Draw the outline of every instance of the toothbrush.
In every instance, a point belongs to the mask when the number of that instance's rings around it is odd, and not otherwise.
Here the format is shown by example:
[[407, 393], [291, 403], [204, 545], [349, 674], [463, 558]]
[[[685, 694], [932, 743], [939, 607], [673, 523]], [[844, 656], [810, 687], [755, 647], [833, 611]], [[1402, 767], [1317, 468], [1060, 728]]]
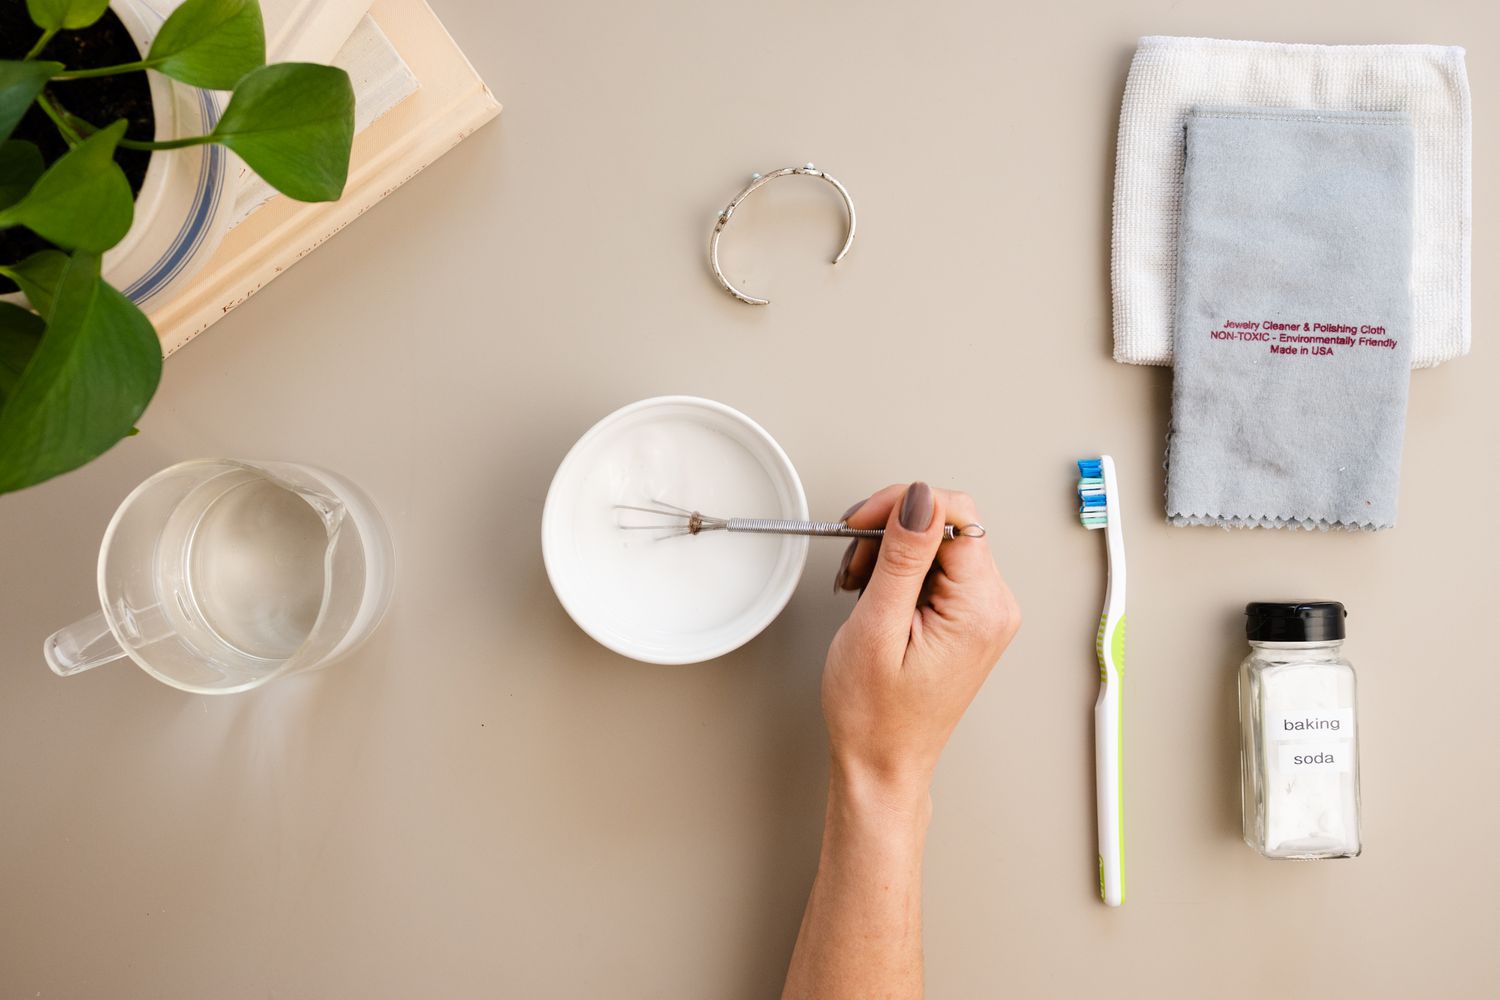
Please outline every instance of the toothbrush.
[[1096, 642], [1101, 686], [1094, 710], [1095, 720], [1099, 882], [1102, 901], [1109, 906], [1121, 906], [1124, 894], [1121, 782], [1121, 679], [1123, 671], [1126, 622], [1126, 566], [1118, 484], [1112, 457], [1105, 455], [1095, 459], [1079, 460], [1079, 517], [1085, 528], [1106, 530], [1108, 569], [1106, 597]]

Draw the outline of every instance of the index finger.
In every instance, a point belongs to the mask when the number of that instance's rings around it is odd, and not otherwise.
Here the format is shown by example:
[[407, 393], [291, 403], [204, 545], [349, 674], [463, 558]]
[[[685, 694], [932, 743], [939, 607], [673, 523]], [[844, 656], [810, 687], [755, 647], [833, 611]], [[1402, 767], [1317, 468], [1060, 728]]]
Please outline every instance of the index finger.
[[874, 493], [845, 519], [849, 527], [861, 529], [883, 528], [886, 524], [891, 511], [903, 497], [906, 489], [906, 484], [892, 484]]
[[[844, 520], [849, 527], [861, 529], [881, 528], [885, 526], [895, 505], [901, 501], [906, 489], [905, 484], [893, 484], [874, 493]], [[845, 567], [836, 583], [836, 587], [852, 591], [864, 588], [874, 567], [878, 554], [880, 538], [856, 540], [845, 562]]]

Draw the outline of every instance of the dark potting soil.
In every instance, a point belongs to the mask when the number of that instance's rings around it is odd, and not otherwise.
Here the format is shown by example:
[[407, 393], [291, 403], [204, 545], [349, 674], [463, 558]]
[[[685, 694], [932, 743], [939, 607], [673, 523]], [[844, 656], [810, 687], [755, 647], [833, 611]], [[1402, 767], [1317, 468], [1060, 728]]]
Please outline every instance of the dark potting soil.
[[[146, 71], [137, 71], [116, 76], [50, 83], [48, 90], [67, 111], [100, 128], [122, 118], [128, 120], [127, 136], [148, 141], [155, 137], [155, 123]], [[70, 69], [92, 68], [138, 61], [142, 55], [114, 12], [108, 10], [98, 22], [82, 30], [59, 32], [37, 58], [59, 61]], [[0, 0], [0, 59], [21, 60], [41, 33], [28, 16], [25, 0]], [[49, 165], [68, 149], [49, 117], [34, 104], [11, 135], [36, 144]], [[22, 227], [0, 230], [0, 263], [12, 263], [52, 244]], [[134, 195], [141, 189], [151, 152], [120, 149], [114, 155], [125, 174]], [[0, 292], [13, 291], [14, 285], [0, 277]]]

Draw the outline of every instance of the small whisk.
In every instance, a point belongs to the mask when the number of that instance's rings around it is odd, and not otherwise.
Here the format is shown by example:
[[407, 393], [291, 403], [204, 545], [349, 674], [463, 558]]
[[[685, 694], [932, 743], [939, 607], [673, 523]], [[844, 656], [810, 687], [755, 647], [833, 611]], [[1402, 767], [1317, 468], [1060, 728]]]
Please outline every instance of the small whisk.
[[[716, 517], [653, 498], [649, 507], [624, 504], [615, 504], [616, 511], [628, 511], [656, 516], [658, 520], [652, 523], [618, 523], [619, 527], [626, 530], [651, 530], [660, 532], [658, 539], [720, 530], [746, 533], [875, 539], [883, 536], [885, 528], [851, 528], [845, 521], [831, 522], [764, 518]], [[960, 526], [944, 525], [944, 540], [984, 537], [987, 529], [976, 523]]]

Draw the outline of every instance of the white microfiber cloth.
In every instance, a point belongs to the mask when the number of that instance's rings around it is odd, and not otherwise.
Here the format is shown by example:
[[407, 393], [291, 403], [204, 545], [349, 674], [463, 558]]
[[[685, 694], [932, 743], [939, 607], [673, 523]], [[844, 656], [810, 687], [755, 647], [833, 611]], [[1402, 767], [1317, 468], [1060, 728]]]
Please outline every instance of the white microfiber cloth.
[[1421, 45], [1308, 45], [1153, 36], [1141, 38], [1128, 74], [1119, 126], [1113, 220], [1112, 271], [1115, 360], [1128, 364], [1172, 364], [1178, 246], [1184, 161], [1184, 124], [1191, 107], [1203, 105], [1403, 112], [1415, 133], [1415, 205], [1411, 270], [1413, 367], [1429, 367], [1468, 353], [1470, 346], [1471, 127], [1470, 97], [1462, 48]]

